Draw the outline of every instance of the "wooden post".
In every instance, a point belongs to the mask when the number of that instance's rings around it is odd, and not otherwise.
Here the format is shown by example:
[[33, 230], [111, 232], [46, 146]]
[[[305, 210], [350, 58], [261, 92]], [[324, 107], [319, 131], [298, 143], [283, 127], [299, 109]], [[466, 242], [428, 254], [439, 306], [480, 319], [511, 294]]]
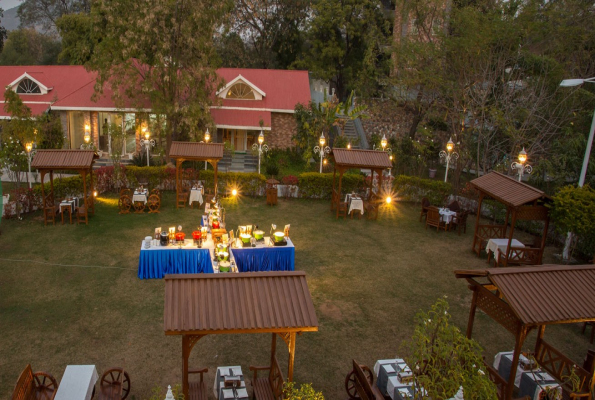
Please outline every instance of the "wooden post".
[[183, 369], [183, 393], [185, 399], [189, 399], [189, 392], [188, 371], [188, 361], [190, 352], [189, 343], [189, 339], [187, 335], [183, 335], [182, 340], [182, 347]]
[[[516, 221], [517, 210], [514, 208], [512, 213], [511, 230], [510, 228], [509, 238], [506, 250], [506, 257], [504, 261], [504, 267], [508, 267], [508, 261], [511, 244], [511, 242], [513, 238], [514, 228]], [[499, 262], [500, 261], [495, 259], [496, 266], [498, 266]]]
[[50, 180], [51, 192], [51, 196], [52, 206], [55, 201], [54, 193], [53, 180], [53, 170], [50, 170]]
[[273, 365], [273, 361], [276, 355], [276, 343], [277, 333], [273, 333], [272, 335], [271, 354], [271, 359], [270, 363], [271, 367]]
[[505, 222], [505, 228], [504, 235], [506, 235], [508, 227], [510, 212], [510, 208], [511, 207], [507, 206]]
[[41, 182], [42, 200], [43, 202], [42, 207], [45, 208], [46, 206], [46, 201], [44, 187], [44, 179], [46, 172], [45, 170], [41, 170], [40, 172], [41, 176]]
[[[333, 177], [332, 192], [331, 207], [331, 211], [335, 210], [334, 209], [335, 203], [336, 201], [337, 203], [340, 201], [337, 197], [336, 199], [335, 191], [335, 187], [336, 169], [336, 165], [334, 165], [333, 170]], [[337, 205], [338, 208], [338, 203]]]
[[543, 325], [540, 325], [538, 330], [536, 343], [534, 353], [535, 351], [535, 357], [538, 357], [540, 346], [541, 348], [541, 343], [543, 340], [545, 328], [547, 326]]
[[91, 205], [90, 210], [93, 215], [94, 213], [94, 200], [95, 202], [94, 195], [93, 176], [92, 167], [90, 170], [90, 186], [91, 202], [90, 200]]
[[[87, 207], [88, 204], [87, 199], [86, 180], [86, 170], [82, 170], [83, 184], [83, 199], [84, 203], [83, 206], [86, 207]], [[88, 209], [87, 210], [88, 212]], [[78, 216], [78, 213], [77, 214]]]
[[512, 399], [513, 390], [515, 386], [514, 383], [521, 351], [523, 344], [527, 334], [525, 327], [522, 327], [520, 331], [517, 335], [513, 357], [510, 374], [508, 378], [509, 383], [506, 388], [505, 399], [510, 400]]
[[338, 220], [339, 209], [339, 205], [341, 201], [341, 189], [343, 173], [344, 173], [344, 169], [342, 167], [339, 172], [340, 172], [339, 179], [338, 189], [337, 196], [337, 204], [336, 217]]
[[[478, 208], [474, 232], [474, 237], [473, 241], [472, 250], [475, 251], [475, 250], [477, 239], [478, 228], [480, 220], [481, 214], [481, 208], [484, 196], [485, 196], [483, 192], [480, 192], [480, 194], [478, 204]], [[479, 256], [481, 252], [481, 248], [478, 252]]]
[[182, 160], [179, 158], [177, 159], [176, 160], [176, 208], [179, 208], [178, 201], [180, 189], [179, 175], [179, 171]]
[[[544, 251], [549, 225], [549, 220], [550, 222], [549, 215], [549, 211], [546, 217], [544, 229], [542, 236], [541, 244], [540, 249], [538, 264], [542, 264], [543, 251]], [[593, 263], [595, 264], [595, 259], [594, 257]]]
[[473, 291], [473, 295], [472, 300], [469, 317], [466, 335], [468, 339], [471, 339], [474, 322], [475, 314], [476, 314], [477, 302], [477, 298], [479, 294], [479, 291], [477, 287], [473, 287], [472, 289]]
[[291, 382], [293, 381], [294, 359], [295, 354], [296, 334], [295, 332], [291, 332], [289, 338], [289, 343], [288, 348], [289, 346], [288, 375], [288, 381]]

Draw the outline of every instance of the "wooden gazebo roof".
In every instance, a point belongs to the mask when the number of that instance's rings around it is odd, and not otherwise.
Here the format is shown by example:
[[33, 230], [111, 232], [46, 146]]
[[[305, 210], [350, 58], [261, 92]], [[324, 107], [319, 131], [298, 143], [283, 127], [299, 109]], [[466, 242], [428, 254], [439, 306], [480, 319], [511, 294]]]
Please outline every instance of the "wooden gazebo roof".
[[33, 158], [31, 165], [32, 168], [49, 170], [52, 169], [68, 169], [79, 170], [92, 168], [95, 159], [100, 158], [93, 150], [71, 150], [45, 149], [43, 150], [38, 150]]
[[533, 326], [588, 321], [595, 320], [595, 265], [566, 266], [562, 265], [544, 265], [536, 267], [520, 267], [496, 268], [478, 271], [455, 271], [457, 278], [464, 278], [473, 283], [478, 283], [477, 278], [485, 277], [502, 295], [502, 301], [508, 304], [521, 324], [527, 326]]
[[266, 272], [264, 273], [166, 275], [165, 283], [164, 328], [166, 335], [282, 332], [318, 331], [318, 322], [310, 293], [307, 285], [305, 272]]
[[224, 146], [222, 143], [210, 143], [188, 142], [180, 142], [174, 141], [171, 145], [169, 155], [172, 158], [178, 159], [179, 158], [187, 160], [204, 161], [218, 160], [223, 158]]
[[491, 172], [473, 180], [469, 183], [479, 191], [509, 207], [518, 207], [525, 204], [532, 203], [537, 200], [550, 200], [550, 198], [543, 192], [531, 186], [498, 172]]
[[333, 148], [332, 153], [337, 167], [373, 169], [384, 169], [392, 167], [388, 153], [383, 151], [351, 149]]

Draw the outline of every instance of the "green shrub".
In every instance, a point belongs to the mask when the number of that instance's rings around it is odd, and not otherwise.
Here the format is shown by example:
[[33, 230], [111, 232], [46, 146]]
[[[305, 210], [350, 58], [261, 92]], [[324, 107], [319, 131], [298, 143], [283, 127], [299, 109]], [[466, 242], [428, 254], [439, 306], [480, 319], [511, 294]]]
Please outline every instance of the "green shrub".
[[279, 173], [279, 167], [277, 164], [271, 163], [267, 163], [265, 167], [266, 173], [267, 175], [272, 176], [270, 177], [277, 176]]
[[[168, 171], [168, 167], [158, 166], [126, 166], [125, 170], [127, 185], [132, 188], [138, 186], [139, 181], [148, 182], [150, 187], [156, 187], [164, 183], [163, 189], [170, 189], [169, 181], [171, 180], [171, 171]], [[173, 189], [175, 189], [175, 169], [173, 169], [173, 173], [174, 185]]]
[[[308, 198], [316, 198], [329, 199], [331, 198], [333, 183], [333, 174], [329, 173], [323, 173], [323, 174], [312, 172], [307, 173], [303, 173], [299, 175], [299, 189], [301, 197]], [[343, 177], [341, 187], [341, 192], [344, 193], [355, 191], [363, 185], [364, 179], [362, 175], [356, 174], [345, 174]], [[338, 189], [339, 178], [337, 174], [335, 182], [336, 188]]]
[[415, 202], [421, 202], [423, 197], [427, 197], [432, 205], [441, 205], [447, 196], [452, 193], [452, 188], [451, 184], [440, 181], [418, 178], [420, 177], [400, 175], [395, 178], [393, 185], [397, 196], [401, 198], [401, 200]]
[[[226, 196], [231, 188], [237, 188], [242, 195], [255, 196], [261, 195], [266, 183], [266, 178], [264, 175], [256, 173], [229, 172], [225, 173], [218, 173], [218, 193]], [[214, 183], [214, 171], [210, 170], [204, 171], [200, 171], [200, 180], [204, 180], [206, 187], [213, 187]]]
[[283, 389], [284, 400], [324, 400], [323, 392], [316, 392], [312, 385], [307, 383], [301, 384], [299, 388], [293, 382], [285, 382]]
[[[83, 192], [83, 181], [81, 175], [65, 178], [59, 178], [54, 175], [53, 185], [54, 191], [54, 201], [68, 197], [74, 197], [81, 196]], [[33, 191], [38, 198], [41, 199], [41, 185], [33, 187]], [[46, 196], [51, 192], [51, 186], [50, 182], [44, 183], [44, 189]], [[86, 185], [88, 192], [90, 189], [90, 176], [86, 176]]]

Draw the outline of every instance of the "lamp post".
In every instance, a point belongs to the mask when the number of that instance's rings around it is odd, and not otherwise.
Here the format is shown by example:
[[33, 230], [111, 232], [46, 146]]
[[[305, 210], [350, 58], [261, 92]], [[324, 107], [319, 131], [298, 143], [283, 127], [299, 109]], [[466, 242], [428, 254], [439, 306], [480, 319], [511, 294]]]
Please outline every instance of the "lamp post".
[[94, 145], [90, 143], [91, 141], [90, 126], [87, 124], [85, 124], [84, 129], [85, 130], [84, 135], [84, 142], [85, 143], [81, 144], [80, 149], [87, 150], [92, 150]]
[[[578, 183], [579, 188], [583, 186], [586, 178], [587, 169], [588, 165], [593, 142], [593, 138], [595, 133], [595, 111], [594, 113], [591, 126], [586, 148], [582, 167], [581, 172]], [[595, 77], [584, 79], [566, 79], [561, 82], [559, 86], [566, 87], [572, 87], [580, 85], [584, 83], [595, 83]], [[572, 233], [568, 232], [563, 252], [563, 259], [568, 261], [569, 257], [570, 246], [572, 241]]]
[[32, 186], [31, 183], [31, 166], [32, 154], [33, 144], [29, 141], [26, 145], [27, 156], [28, 164], [28, 185], [30, 190]]
[[261, 157], [263, 152], [268, 152], [268, 147], [264, 142], [264, 135], [262, 129], [261, 132], [258, 137], [258, 143], [254, 143], [251, 148], [255, 151], [258, 151], [258, 173], [260, 174]]
[[527, 160], [527, 154], [524, 147], [523, 148], [519, 153], [518, 158], [519, 162], [513, 162], [511, 165], [512, 168], [518, 170], [518, 181], [520, 182], [524, 173], [531, 174], [532, 170], [532, 166], [528, 164], [525, 164]]
[[451, 138], [450, 138], [446, 146], [447, 151], [443, 150], [439, 152], [439, 157], [441, 158], [445, 158], [446, 162], [446, 168], [444, 182], [447, 182], [447, 178], [449, 170], [449, 166], [451, 159], [457, 160], [459, 158], [459, 154], [458, 153], [453, 151], [454, 149], [454, 143]]
[[[204, 135], [204, 140], [201, 142], [208, 143], [210, 139], [210, 135], [208, 127]], [[207, 170], [207, 162], [205, 159], [205, 170]]]
[[154, 139], [150, 139], [150, 133], [146, 127], [143, 127], [141, 131], [145, 137], [144, 139], [141, 138], [140, 142], [141, 146], [144, 146], [146, 150], [147, 160], [147, 166], [151, 166], [149, 162], [150, 158], [149, 152], [150, 148], [155, 146], [155, 141]]
[[[393, 158], [392, 154], [392, 150], [391, 148], [387, 148], [388, 142], [387, 138], [386, 137], [384, 133], [380, 143], [381, 147], [377, 148], [382, 151], [386, 151], [389, 155], [389, 158], [391, 162], [391, 167]], [[377, 149], [376, 145], [374, 143], [373, 147], [373, 151]], [[389, 176], [391, 176], [391, 172], [392, 168], [393, 167], [389, 168]]]
[[322, 173], [323, 160], [326, 154], [329, 154], [331, 151], [330, 147], [326, 146], [324, 146], [326, 142], [326, 140], [324, 136], [324, 133], [322, 133], [319, 139], [319, 145], [321, 146], [315, 146], [313, 150], [315, 154], [319, 154], [320, 156], [320, 173]]

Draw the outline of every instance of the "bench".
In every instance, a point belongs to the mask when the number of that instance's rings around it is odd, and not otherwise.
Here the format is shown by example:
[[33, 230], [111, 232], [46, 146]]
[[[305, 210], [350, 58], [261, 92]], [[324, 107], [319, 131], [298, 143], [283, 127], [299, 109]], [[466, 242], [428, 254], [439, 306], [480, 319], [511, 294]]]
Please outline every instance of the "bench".
[[55, 378], [50, 374], [43, 372], [39, 372], [33, 373], [30, 363], [28, 364], [19, 377], [15, 386], [12, 397], [12, 400], [31, 400], [38, 399], [49, 400], [53, 399], [58, 388], [58, 384]]
[[385, 397], [374, 383], [374, 376], [372, 371], [365, 365], [361, 365], [354, 360], [352, 360], [353, 368], [351, 372], [346, 376], [345, 383], [345, 388], [350, 400], [354, 399], [371, 400], [381, 400], [390, 399], [389, 397]]
[[208, 372], [208, 368], [202, 368], [204, 369], [189, 370], [187, 374], [199, 374], [200, 376], [199, 381], [189, 381], [189, 400], [208, 400], [208, 395], [207, 388], [203, 378], [203, 374]]
[[509, 247], [507, 253], [501, 252], [498, 248], [498, 253], [495, 259], [496, 267], [505, 267], [513, 265], [541, 265], [542, 250], [541, 248], [523, 247]]
[[[254, 396], [256, 399], [265, 400], [279, 400], [283, 398], [283, 387], [285, 382], [276, 357], [273, 357], [272, 364], [273, 365], [265, 367], [249, 366], [250, 370], [254, 372], [252, 383]], [[269, 373], [267, 377], [257, 377], [258, 371], [263, 371], [268, 369]]]

